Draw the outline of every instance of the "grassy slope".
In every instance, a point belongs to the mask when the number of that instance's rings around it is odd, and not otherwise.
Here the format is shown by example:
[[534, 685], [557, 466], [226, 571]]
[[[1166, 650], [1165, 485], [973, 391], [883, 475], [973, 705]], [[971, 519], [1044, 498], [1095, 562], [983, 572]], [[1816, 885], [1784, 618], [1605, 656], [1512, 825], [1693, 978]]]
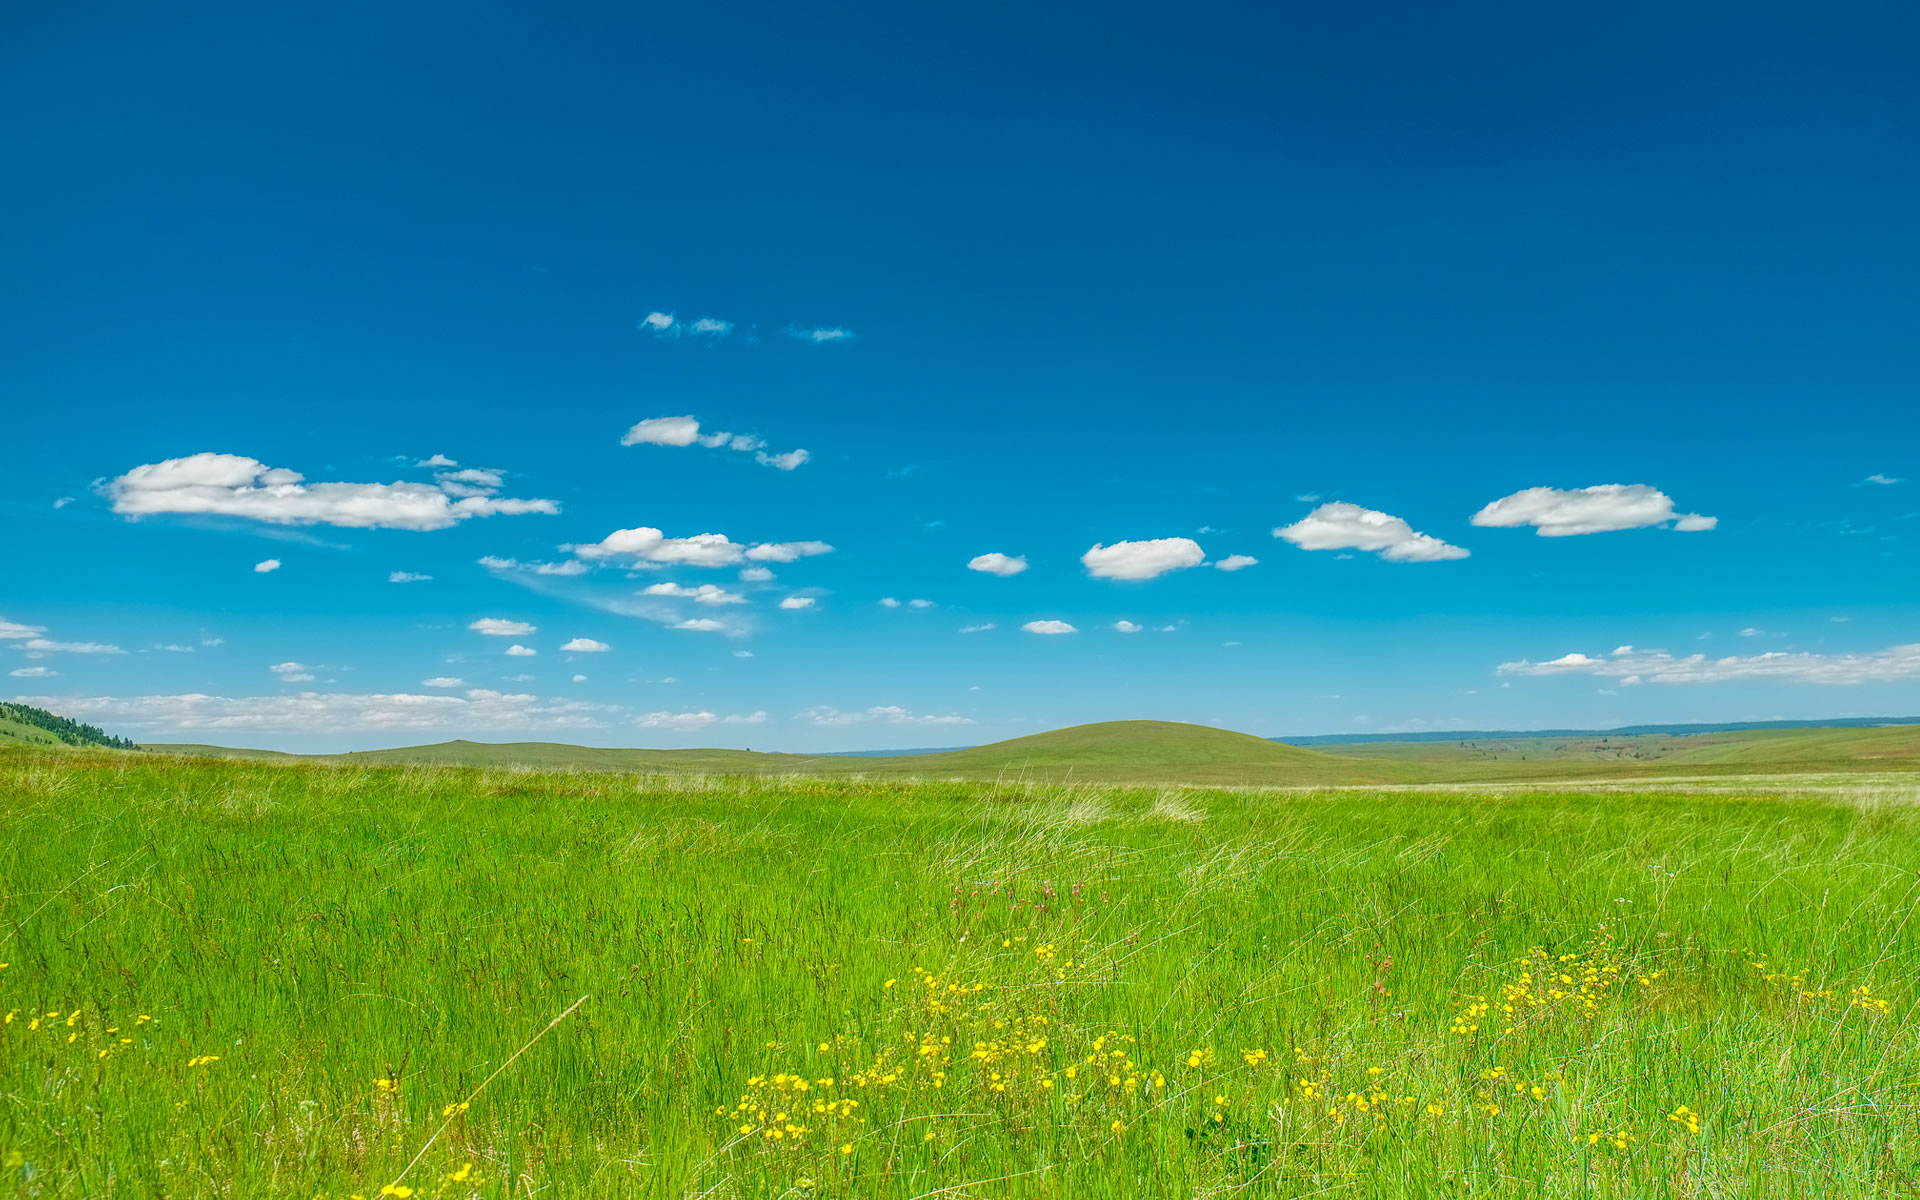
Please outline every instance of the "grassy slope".
[[58, 746], [63, 744], [47, 731], [0, 716], [0, 746], [16, 745], [31, 746]]
[[1669, 773], [1714, 773], [1718, 771], [1888, 770], [1920, 769], [1920, 725], [1869, 729], [1808, 729], [1762, 730], [1680, 736], [1642, 735], [1629, 737], [1512, 739], [1463, 742], [1377, 743], [1320, 747], [1329, 755], [1421, 765], [1446, 778], [1516, 778], [1527, 775], [1626, 776]]

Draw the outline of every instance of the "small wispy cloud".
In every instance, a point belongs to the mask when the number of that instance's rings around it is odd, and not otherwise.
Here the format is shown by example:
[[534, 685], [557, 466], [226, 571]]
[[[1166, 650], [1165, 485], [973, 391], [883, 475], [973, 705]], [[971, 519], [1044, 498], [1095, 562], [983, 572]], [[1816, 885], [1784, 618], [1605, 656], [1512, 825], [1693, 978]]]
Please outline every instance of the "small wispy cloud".
[[254, 573], [269, 573], [279, 570], [283, 564], [280, 559], [270, 558], [256, 563], [253, 568]]
[[421, 573], [397, 570], [389, 572], [388, 582], [398, 584], [428, 581], [432, 579], [432, 575]]
[[1890, 476], [1882, 473], [1876, 473], [1868, 476], [1853, 485], [1854, 487], [1869, 486], [1890, 486], [1904, 482], [1903, 478]]
[[785, 330], [786, 336], [812, 344], [831, 344], [853, 340], [855, 335], [852, 331], [842, 327], [813, 327], [809, 328], [790, 326]]

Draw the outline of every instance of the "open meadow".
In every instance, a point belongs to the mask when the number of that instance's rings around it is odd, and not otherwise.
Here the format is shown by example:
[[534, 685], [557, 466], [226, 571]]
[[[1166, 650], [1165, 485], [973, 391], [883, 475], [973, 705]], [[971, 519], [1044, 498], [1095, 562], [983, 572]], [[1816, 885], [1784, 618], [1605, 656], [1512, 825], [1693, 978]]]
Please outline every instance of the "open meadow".
[[1919, 814], [1912, 788], [1597, 792], [1137, 788], [784, 776], [742, 777], [256, 763], [113, 753], [0, 751], [0, 1181], [9, 1195], [868, 1197], [1527, 1196], [1903, 1196], [1920, 1189]]

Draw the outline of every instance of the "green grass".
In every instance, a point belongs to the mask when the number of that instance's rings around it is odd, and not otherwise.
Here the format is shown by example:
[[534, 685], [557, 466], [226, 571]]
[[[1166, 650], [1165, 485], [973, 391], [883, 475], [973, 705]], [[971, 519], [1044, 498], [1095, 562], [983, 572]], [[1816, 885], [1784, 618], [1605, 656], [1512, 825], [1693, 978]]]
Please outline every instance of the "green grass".
[[44, 730], [0, 715], [0, 747], [26, 746], [41, 747], [52, 747], [61, 745], [60, 740]]
[[0, 1053], [0, 1183], [23, 1196], [375, 1195], [388, 1182], [435, 1196], [871, 1197], [1518, 1196], [1904, 1196], [1920, 1188], [1920, 1021], [1915, 1020], [1920, 811], [1907, 793], [1816, 795], [1444, 791], [1247, 791], [260, 763], [15, 750], [0, 757]]

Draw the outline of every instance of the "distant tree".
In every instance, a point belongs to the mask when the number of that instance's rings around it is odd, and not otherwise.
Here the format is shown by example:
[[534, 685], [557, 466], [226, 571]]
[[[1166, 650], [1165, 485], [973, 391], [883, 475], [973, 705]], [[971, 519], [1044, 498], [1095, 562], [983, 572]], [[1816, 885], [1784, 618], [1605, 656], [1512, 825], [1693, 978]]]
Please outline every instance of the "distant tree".
[[71, 745], [92, 745], [117, 749], [137, 749], [136, 743], [129, 739], [113, 736], [92, 725], [73, 721], [34, 706], [10, 702], [0, 702], [0, 716], [44, 731], [63, 743]]

